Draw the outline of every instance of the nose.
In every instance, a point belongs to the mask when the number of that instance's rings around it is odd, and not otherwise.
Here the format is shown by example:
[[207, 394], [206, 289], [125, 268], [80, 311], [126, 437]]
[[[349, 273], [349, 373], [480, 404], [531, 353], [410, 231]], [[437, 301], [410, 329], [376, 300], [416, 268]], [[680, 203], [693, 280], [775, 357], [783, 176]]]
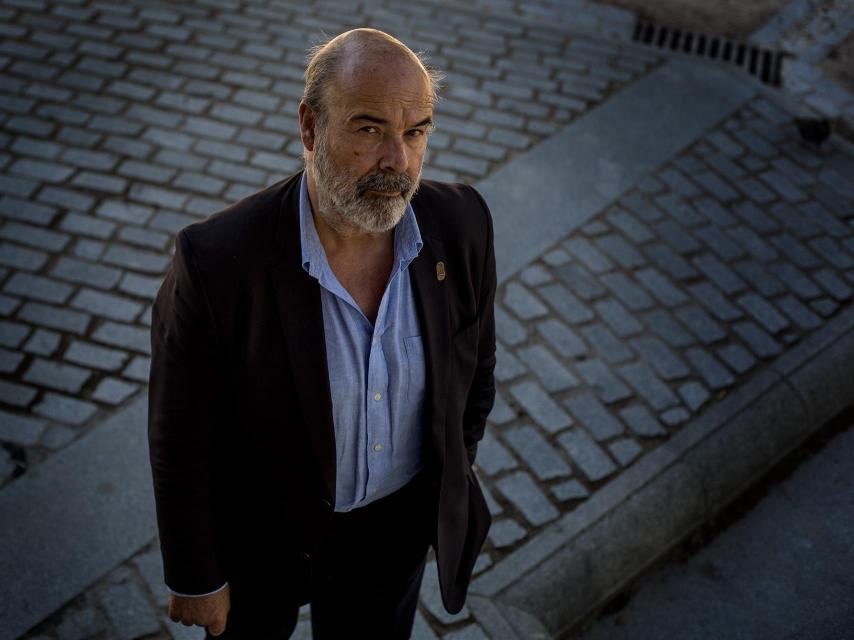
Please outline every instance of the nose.
[[401, 173], [405, 171], [408, 165], [407, 150], [403, 141], [402, 137], [395, 135], [386, 135], [383, 144], [382, 152], [379, 163], [379, 167], [382, 171], [387, 172]]

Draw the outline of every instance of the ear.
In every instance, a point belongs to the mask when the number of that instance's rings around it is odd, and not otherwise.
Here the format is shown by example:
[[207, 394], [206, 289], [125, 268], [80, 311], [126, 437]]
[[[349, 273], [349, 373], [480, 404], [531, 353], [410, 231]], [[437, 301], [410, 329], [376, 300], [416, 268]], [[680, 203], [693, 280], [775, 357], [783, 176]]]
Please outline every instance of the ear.
[[308, 151], [313, 151], [315, 136], [316, 113], [302, 100], [299, 106], [299, 124], [302, 143]]

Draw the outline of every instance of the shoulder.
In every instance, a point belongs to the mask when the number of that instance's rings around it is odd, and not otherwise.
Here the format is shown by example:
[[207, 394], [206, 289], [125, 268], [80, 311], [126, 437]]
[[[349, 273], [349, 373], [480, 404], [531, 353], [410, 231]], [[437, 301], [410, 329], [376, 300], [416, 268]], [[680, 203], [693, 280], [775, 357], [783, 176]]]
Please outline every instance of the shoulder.
[[479, 236], [486, 233], [491, 233], [491, 215], [485, 201], [479, 192], [470, 185], [457, 182], [453, 183], [430, 180], [422, 180], [412, 202], [413, 208], [419, 216], [419, 223], [426, 228], [426, 232], [441, 237], [451, 237], [455, 234]]
[[286, 194], [299, 183], [297, 174], [279, 181], [199, 220], [180, 229], [176, 237], [176, 248], [180, 243], [188, 245], [197, 261], [208, 266], [225, 263], [243, 263], [246, 258], [260, 258], [271, 252], [271, 243]]

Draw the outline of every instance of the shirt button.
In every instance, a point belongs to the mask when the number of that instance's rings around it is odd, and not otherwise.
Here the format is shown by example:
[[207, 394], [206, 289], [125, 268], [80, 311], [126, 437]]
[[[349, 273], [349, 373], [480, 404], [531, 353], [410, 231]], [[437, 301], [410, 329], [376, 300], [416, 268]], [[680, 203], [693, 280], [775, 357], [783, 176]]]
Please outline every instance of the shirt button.
[[373, 446], [373, 450], [378, 452], [383, 450], [384, 446], [380, 443], [378, 443]]
[[373, 397], [375, 401], [379, 401], [382, 397], [382, 396], [380, 392], [376, 392]]

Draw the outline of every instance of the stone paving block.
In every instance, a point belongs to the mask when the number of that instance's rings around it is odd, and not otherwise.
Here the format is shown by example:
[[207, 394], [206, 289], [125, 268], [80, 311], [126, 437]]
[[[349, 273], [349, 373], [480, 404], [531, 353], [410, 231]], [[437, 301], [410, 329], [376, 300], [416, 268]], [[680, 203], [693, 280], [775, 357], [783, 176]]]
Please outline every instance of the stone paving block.
[[139, 387], [136, 385], [130, 384], [117, 379], [108, 377], [103, 379], [90, 397], [94, 400], [114, 405], [119, 405], [134, 393]]
[[543, 261], [550, 266], [555, 267], [568, 263], [571, 259], [568, 253], [562, 249], [558, 248], [546, 253], [543, 257]]
[[645, 259], [641, 253], [632, 245], [627, 242], [624, 238], [616, 234], [610, 234], [596, 238], [594, 244], [614, 261], [624, 268], [631, 269], [642, 266], [646, 263]]
[[561, 356], [568, 359], [572, 359], [586, 352], [587, 348], [582, 340], [570, 329], [563, 323], [556, 319], [548, 319], [537, 323], [537, 330], [540, 334], [557, 352]]
[[511, 409], [504, 399], [500, 391], [496, 389], [495, 398], [492, 409], [489, 414], [488, 419], [491, 423], [501, 425], [513, 420], [516, 416], [515, 412]]
[[103, 289], [112, 289], [118, 282], [122, 274], [121, 270], [65, 256], [60, 256], [49, 274], [71, 282], [84, 284]]
[[60, 623], [56, 628], [56, 632], [59, 640], [81, 640], [95, 636], [104, 630], [104, 625], [99, 615], [94, 607], [89, 607], [79, 610], [69, 610], [63, 613], [62, 619]]
[[571, 500], [580, 500], [588, 497], [589, 493], [582, 483], [574, 479], [552, 486], [551, 492], [555, 499], [561, 502], [567, 502]]
[[530, 286], [536, 286], [550, 282], [553, 280], [551, 273], [539, 264], [534, 264], [527, 267], [520, 272], [520, 279], [526, 284]]
[[656, 243], [645, 247], [645, 250], [649, 256], [657, 265], [664, 272], [679, 280], [684, 280], [692, 278], [696, 276], [697, 272], [686, 260], [668, 246], [660, 243]]
[[771, 217], [758, 208], [754, 203], [744, 201], [734, 205], [731, 209], [736, 215], [758, 233], [761, 235], [766, 235], [779, 230], [779, 224]]
[[121, 368], [129, 357], [127, 352], [101, 347], [88, 342], [73, 339], [62, 356], [66, 360], [87, 367], [110, 371], [115, 371]]
[[104, 610], [120, 640], [133, 640], [142, 636], [159, 632], [161, 628], [157, 617], [144, 594], [134, 582], [127, 582], [121, 584], [111, 585], [102, 592], [99, 598]]
[[610, 270], [614, 268], [613, 262], [601, 251], [592, 243], [584, 238], [576, 236], [568, 239], [563, 243], [570, 255], [583, 264], [594, 273], [602, 273]]
[[647, 408], [639, 404], [632, 404], [620, 410], [619, 415], [629, 426], [633, 432], [639, 436], [646, 437], [665, 436], [667, 433], [658, 420]]
[[131, 321], [139, 315], [143, 307], [140, 303], [118, 296], [97, 291], [83, 287], [77, 293], [70, 302], [70, 306], [77, 309], [88, 311], [93, 314], [117, 320]]
[[500, 342], [496, 342], [496, 355], [495, 378], [500, 382], [505, 382], [511, 380], [520, 376], [527, 372], [526, 367], [517, 359], [513, 353], [505, 348]]
[[702, 247], [697, 240], [683, 228], [671, 219], [667, 219], [653, 224], [656, 234], [666, 242], [668, 246], [680, 255], [686, 255], [697, 251]]
[[571, 470], [562, 457], [539, 433], [536, 429], [528, 425], [524, 425], [509, 429], [503, 433], [503, 438], [517, 453], [540, 480], [548, 480], [571, 475]]
[[695, 348], [686, 349], [685, 356], [698, 372], [709, 387], [714, 390], [722, 389], [735, 383], [735, 379], [729, 371], [709, 352], [701, 348]]
[[647, 364], [653, 367], [664, 380], [673, 380], [687, 375], [689, 370], [682, 360], [664, 342], [653, 336], [641, 336], [631, 340], [630, 344]]
[[681, 385], [678, 390], [679, 394], [688, 407], [693, 411], [697, 411], [711, 396], [704, 386], [700, 383], [696, 381], [690, 381]]
[[44, 277], [21, 272], [16, 272], [8, 279], [4, 287], [6, 293], [51, 303], [63, 304], [71, 294], [73, 288], [64, 283]]
[[613, 299], [608, 299], [596, 303], [594, 307], [601, 319], [605, 321], [614, 332], [620, 337], [625, 338], [640, 332], [643, 328], [637, 318], [618, 301]]
[[576, 363], [575, 367], [581, 376], [592, 388], [603, 402], [610, 403], [632, 396], [631, 391], [613, 374], [608, 366], [601, 359], [591, 359]]
[[607, 439], [624, 432], [624, 427], [611, 411], [604, 407], [594, 394], [589, 391], [585, 391], [574, 395], [564, 400], [564, 405], [577, 420], [581, 424], [599, 441]]
[[724, 202], [729, 202], [738, 198], [738, 193], [715, 173], [711, 171], [701, 171], [692, 175], [692, 178], [701, 184], [705, 190], [718, 200]]
[[694, 234], [698, 237], [723, 261], [727, 263], [736, 260], [744, 255], [744, 250], [738, 245], [728, 238], [720, 228], [715, 226], [707, 226], [695, 230]]
[[637, 192], [633, 192], [621, 197], [619, 202], [623, 206], [629, 209], [637, 215], [645, 223], [650, 224], [661, 220], [664, 214], [648, 198]]
[[67, 331], [71, 333], [85, 333], [91, 319], [91, 315], [36, 302], [27, 302], [18, 313], [18, 319], [45, 327]]
[[496, 334], [499, 339], [511, 346], [517, 345], [523, 342], [527, 339], [527, 331], [524, 326], [507, 313], [500, 305], [496, 304], [495, 309], [495, 314]]
[[807, 331], [811, 331], [818, 328], [823, 324], [822, 320], [803, 304], [794, 295], [788, 294], [776, 300], [777, 306], [802, 329]]
[[726, 294], [732, 294], [737, 293], [745, 288], [746, 284], [736, 273], [715, 257], [710, 254], [700, 254], [691, 259], [692, 264], [716, 285]]
[[126, 241], [129, 243], [151, 248], [157, 251], [164, 251], [169, 244], [172, 238], [167, 234], [155, 231], [129, 226], [123, 226], [117, 235], [118, 239]]
[[733, 330], [746, 344], [754, 354], [760, 358], [770, 357], [776, 355], [782, 351], [781, 346], [767, 333], [755, 323], [751, 321], [743, 321], [732, 325]]
[[808, 199], [806, 193], [796, 186], [789, 178], [774, 170], [770, 170], [759, 174], [759, 178], [762, 180], [788, 202], [795, 203]]
[[761, 262], [769, 262], [775, 260], [779, 257], [779, 252], [747, 226], [741, 225], [737, 225], [727, 230], [727, 233], [741, 246]]
[[502, 471], [516, 468], [518, 466], [516, 460], [511, 454], [499, 441], [492, 431], [487, 429], [478, 445], [478, 449], [476, 459], [477, 466], [482, 469], [488, 474], [493, 475]]
[[0, 200], [0, 215], [5, 217], [19, 220], [26, 223], [34, 223], [40, 225], [46, 226], [50, 224], [57, 213], [57, 208], [35, 203], [31, 201], [15, 198], [11, 196], [3, 196]]
[[684, 303], [688, 299], [684, 292], [675, 285], [669, 278], [653, 267], [647, 267], [634, 272], [635, 278], [663, 304], [667, 306], [676, 306]]
[[35, 388], [10, 382], [0, 380], [0, 401], [9, 405], [24, 408], [28, 406], [36, 396], [38, 392]]
[[816, 222], [828, 235], [836, 237], [845, 237], [850, 235], [851, 231], [849, 227], [838, 219], [834, 214], [829, 211], [818, 202], [812, 200], [797, 206], [800, 211], [812, 221]]
[[31, 329], [26, 325], [18, 323], [6, 321], [0, 321], [0, 345], [7, 347], [14, 348], [19, 347], [29, 334]]
[[47, 423], [43, 420], [0, 410], [0, 441], [9, 442], [22, 446], [30, 446], [36, 444], [47, 426]]
[[555, 267], [553, 269], [558, 278], [578, 296], [585, 300], [590, 300], [605, 295], [607, 292], [600, 282], [595, 278], [581, 265], [570, 262]]
[[48, 356], [52, 355], [58, 347], [62, 337], [57, 333], [43, 329], [37, 329], [31, 336], [23, 348], [25, 352]]
[[614, 364], [626, 361], [633, 356], [632, 352], [627, 348], [623, 342], [619, 339], [606, 327], [599, 323], [582, 327], [582, 332], [585, 338], [590, 345], [593, 353], [600, 355], [606, 359], [609, 363]]
[[96, 215], [115, 220], [124, 223], [143, 225], [150, 219], [154, 212], [153, 208], [137, 204], [124, 202], [116, 200], [106, 199], [96, 208]]
[[834, 298], [839, 301], [844, 302], [850, 299], [852, 294], [852, 288], [845, 284], [842, 280], [833, 270], [825, 268], [813, 274], [813, 278]]
[[653, 299], [640, 287], [625, 274], [617, 272], [615, 273], [604, 274], [599, 278], [623, 304], [633, 311], [637, 311], [646, 309], [653, 305]]
[[838, 269], [849, 269], [854, 267], [854, 259], [846, 253], [835, 239], [826, 237], [812, 239], [808, 243], [811, 248], [822, 256], [825, 260]]
[[0, 237], [8, 240], [12, 240], [35, 248], [57, 253], [62, 251], [67, 245], [71, 239], [70, 235], [16, 222], [6, 222], [0, 229]]
[[519, 357], [537, 377], [545, 389], [552, 393], [565, 390], [576, 386], [579, 382], [577, 378], [565, 368], [558, 361], [546, 348], [540, 345], [531, 346], [517, 349], [516, 353]]
[[140, 352], [146, 354], [150, 354], [150, 330], [125, 324], [109, 321], [102, 323], [93, 333], [91, 338], [107, 344]]
[[796, 207], [784, 202], [778, 202], [770, 208], [770, 214], [787, 230], [800, 239], [805, 240], [812, 238], [821, 234], [821, 227], [803, 213], [804, 204]]
[[633, 438], [623, 438], [608, 444], [608, 449], [613, 457], [619, 462], [622, 467], [626, 467], [638, 457], [642, 452], [642, 448]]
[[816, 268], [822, 265], [822, 260], [804, 245], [788, 233], [783, 232], [769, 239], [781, 252], [787, 259], [793, 262], [801, 268], [810, 269]]
[[505, 289], [504, 304], [520, 318], [523, 320], [530, 320], [545, 315], [547, 311], [546, 307], [526, 288], [521, 284], [517, 282], [509, 282]]
[[572, 425], [572, 420], [550, 397], [540, 386], [532, 382], [525, 381], [513, 385], [510, 389], [510, 393], [522, 407], [531, 419], [548, 431], [554, 433]]
[[84, 238], [78, 238], [72, 251], [74, 256], [82, 258], [85, 260], [94, 261], [98, 260], [103, 253], [106, 247], [106, 243]]
[[44, 252], [26, 248], [12, 243], [0, 243], [0, 264], [17, 269], [22, 269], [28, 271], [37, 271], [44, 265], [48, 258], [48, 254]]
[[16, 298], [11, 297], [0, 294], [0, 315], [5, 316], [9, 316], [21, 305], [21, 300]]
[[523, 471], [517, 471], [496, 481], [495, 485], [505, 498], [511, 502], [532, 526], [539, 526], [551, 521], [558, 517], [560, 513], [540, 490], [529, 474]]
[[94, 415], [97, 406], [92, 403], [55, 393], [47, 392], [33, 409], [34, 413], [55, 421], [75, 425], [81, 425]]
[[109, 238], [114, 231], [116, 225], [108, 221], [102, 220], [96, 217], [69, 212], [63, 218], [60, 224], [61, 229], [70, 233], [88, 235], [103, 239]]
[[695, 209], [676, 193], [669, 192], [655, 197], [654, 200], [661, 209], [663, 211], [679, 224], [687, 228], [691, 228], [700, 225], [705, 221], [703, 216], [698, 213]]
[[691, 198], [700, 194], [700, 189], [686, 177], [684, 173], [675, 167], [669, 167], [658, 172], [658, 178], [669, 186], [677, 194], [687, 198]]
[[786, 328], [789, 324], [785, 317], [777, 311], [773, 304], [769, 302], [764, 298], [754, 293], [747, 293], [737, 299], [738, 303], [747, 310], [752, 317], [767, 330], [772, 334], [780, 331]]
[[768, 269], [797, 296], [806, 299], [817, 297], [821, 295], [821, 291], [819, 288], [809, 276], [805, 274], [793, 264], [786, 262], [782, 262], [769, 265]]
[[730, 303], [729, 299], [720, 292], [712, 283], [706, 282], [699, 282], [698, 284], [686, 286], [689, 293], [709, 311], [713, 314], [720, 320], [726, 322], [743, 317], [744, 313], [741, 309]]
[[560, 435], [557, 440], [564, 448], [571, 459], [582, 471], [589, 480], [594, 482], [604, 479], [616, 471], [617, 467], [604, 451], [583, 430], [575, 428]]
[[705, 344], [710, 344], [722, 339], [726, 336], [726, 330], [716, 322], [701, 308], [692, 306], [678, 310], [676, 313], [678, 320], [685, 325], [699, 340]]
[[835, 312], [839, 305], [830, 298], [820, 298], [822, 299], [812, 300], [809, 304], [813, 309], [823, 316], [828, 317], [832, 315]]
[[122, 373], [124, 377], [147, 384], [149, 380], [150, 362], [151, 361], [150, 357], [136, 356], [131, 361]]
[[538, 293], [546, 300], [559, 315], [571, 325], [582, 323], [588, 321], [594, 317], [593, 313], [587, 305], [573, 294], [565, 287], [560, 284], [556, 283], [537, 288]]
[[752, 368], [756, 362], [755, 358], [745, 349], [737, 344], [732, 344], [719, 348], [716, 352], [717, 356], [723, 360], [734, 371], [741, 376]]
[[79, 393], [83, 386], [91, 376], [91, 371], [72, 365], [58, 363], [40, 358], [34, 358], [22, 377], [23, 381], [72, 393]]
[[651, 368], [643, 362], [624, 364], [617, 369], [619, 373], [655, 410], [661, 410], [679, 402], [677, 398], [666, 384], [662, 382]]
[[19, 175], [44, 183], [61, 183], [74, 173], [74, 167], [67, 165], [58, 163], [32, 159], [23, 158], [14, 162], [8, 169], [10, 173]]
[[503, 518], [492, 523], [489, 532], [489, 539], [496, 548], [501, 548], [511, 546], [524, 538], [527, 534], [526, 530], [515, 520], [511, 518]]
[[130, 247], [113, 243], [109, 245], [106, 252], [102, 257], [102, 262], [140, 271], [159, 274], [164, 271], [169, 262], [169, 256], [164, 256], [157, 253], [139, 249], [134, 249]]

